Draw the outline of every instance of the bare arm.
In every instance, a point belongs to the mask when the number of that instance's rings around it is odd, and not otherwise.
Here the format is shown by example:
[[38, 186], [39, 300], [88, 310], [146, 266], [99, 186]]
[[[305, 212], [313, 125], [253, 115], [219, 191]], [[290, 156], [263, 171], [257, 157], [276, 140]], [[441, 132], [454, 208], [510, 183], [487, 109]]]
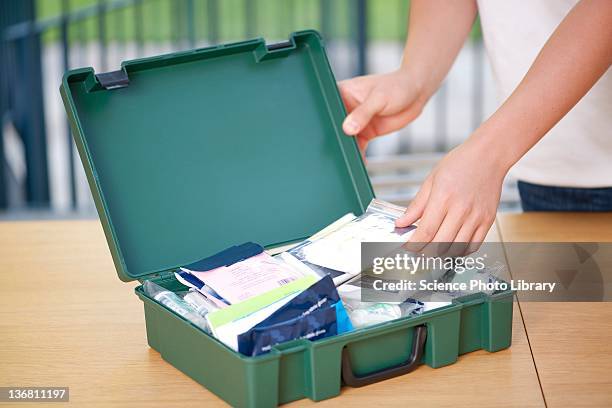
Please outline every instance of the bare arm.
[[[514, 164], [561, 119], [567, 114], [590, 89], [612, 64], [612, 2], [608, 0], [582, 0], [569, 13], [548, 40], [524, 78], [513, 93], [490, 119], [486, 121], [473, 137], [494, 152], [498, 159], [505, 162], [507, 168]], [[485, 139], [482, 135], [494, 132], [497, 137]]]
[[419, 81], [421, 88], [429, 97], [435, 92], [449, 71], [470, 32], [476, 17], [477, 9], [475, 0], [450, 1], [446, 0], [413, 0], [410, 7], [409, 28], [401, 66], [402, 70], [412, 74], [412, 78]]
[[612, 64], [612, 0], [581, 0], [565, 18], [548, 40], [522, 81], [505, 103], [462, 144], [447, 155], [429, 176], [404, 216], [398, 222], [399, 226], [408, 225], [421, 218], [420, 225], [411, 239], [416, 242], [453, 242], [482, 242], [494, 219], [504, 176], [512, 165], [546, 134], [590, 89]]
[[440, 85], [453, 63], [473, 24], [476, 14], [476, 0], [413, 0], [411, 3], [409, 29], [401, 67], [389, 74], [362, 76], [339, 83], [341, 93], [349, 114], [343, 124], [344, 131], [350, 135], [357, 135], [360, 148], [364, 150], [369, 140], [375, 137], [392, 132], [405, 126], [418, 116], [426, 102]]

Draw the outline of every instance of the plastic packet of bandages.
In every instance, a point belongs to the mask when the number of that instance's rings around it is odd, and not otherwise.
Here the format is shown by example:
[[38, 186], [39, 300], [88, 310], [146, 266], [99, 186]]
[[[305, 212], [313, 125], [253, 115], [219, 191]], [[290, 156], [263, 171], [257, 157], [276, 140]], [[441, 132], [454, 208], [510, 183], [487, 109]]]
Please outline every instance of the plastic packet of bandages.
[[145, 294], [167, 308], [196, 326], [207, 332], [210, 332], [207, 322], [203, 317], [200, 312], [189, 303], [181, 297], [184, 292], [173, 292], [147, 279], [143, 284], [143, 290]]
[[199, 291], [218, 307], [222, 309], [234, 304], [251, 300], [255, 308], [260, 309], [281, 299], [289, 294], [298, 292], [306, 288], [321, 277], [317, 274], [299, 262], [288, 263], [283, 259], [268, 255], [260, 245], [249, 242], [244, 244], [228, 248], [216, 254], [180, 268], [175, 274], [176, 278], [182, 283]]
[[338, 286], [361, 271], [361, 244], [365, 242], [397, 242], [399, 247], [408, 240], [413, 231], [416, 227], [397, 228], [394, 221], [402, 215], [405, 209], [378, 199], [373, 199], [369, 205], [365, 213], [360, 216], [348, 214], [287, 252], [313, 269], [330, 275]]
[[403, 317], [419, 314], [423, 312], [424, 304], [418, 300], [408, 299], [400, 303], [376, 302], [364, 302], [353, 300], [345, 301], [345, 306], [349, 317], [352, 323], [355, 328], [360, 328], [393, 320]]
[[343, 333], [349, 331], [353, 328], [331, 278], [326, 276], [299, 294], [270, 316], [249, 330], [238, 335], [238, 350], [243, 354], [253, 356], [268, 352], [276, 344], [295, 339], [302, 339], [315, 340]]
[[428, 311], [449, 305], [456, 296], [443, 292], [424, 291], [420, 290], [400, 292], [385, 292], [381, 298], [381, 291], [375, 291], [372, 287], [373, 277], [361, 274], [338, 287], [338, 292], [355, 327], [359, 328], [397, 319], [401, 317], [418, 315]]

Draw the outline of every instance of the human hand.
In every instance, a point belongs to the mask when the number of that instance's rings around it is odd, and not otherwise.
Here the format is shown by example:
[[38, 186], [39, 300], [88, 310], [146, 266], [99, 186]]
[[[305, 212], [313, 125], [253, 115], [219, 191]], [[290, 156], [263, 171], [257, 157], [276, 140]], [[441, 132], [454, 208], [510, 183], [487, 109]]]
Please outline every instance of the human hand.
[[429, 242], [455, 243], [459, 246], [466, 244], [460, 251], [473, 252], [480, 246], [495, 219], [497, 207], [499, 203], [503, 180], [511, 164], [499, 159], [499, 155], [493, 153], [493, 148], [471, 137], [463, 144], [449, 152], [437, 165], [428, 176], [403, 216], [396, 220], [397, 227], [406, 227], [419, 220], [418, 226], [408, 242], [420, 247], [412, 249], [419, 251]]
[[388, 74], [362, 76], [339, 82], [339, 87], [342, 98], [349, 114], [343, 123], [343, 129], [346, 134], [357, 136], [357, 141], [360, 149], [363, 153], [371, 139], [397, 130], [405, 126], [416, 118], [421, 112], [429, 96], [419, 84], [416, 75], [412, 75], [405, 69], [399, 69]]

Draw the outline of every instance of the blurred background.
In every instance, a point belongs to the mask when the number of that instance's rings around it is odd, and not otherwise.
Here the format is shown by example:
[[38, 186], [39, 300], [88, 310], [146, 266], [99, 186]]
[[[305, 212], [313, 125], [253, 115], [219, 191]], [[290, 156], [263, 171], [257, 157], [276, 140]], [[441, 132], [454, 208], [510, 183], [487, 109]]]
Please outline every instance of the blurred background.
[[[67, 125], [67, 120], [58, 89], [64, 70], [91, 65], [98, 72], [117, 70], [123, 60], [263, 36], [269, 43], [288, 38], [289, 32], [313, 27], [322, 33], [336, 78], [340, 80], [357, 75], [386, 72], [395, 69], [400, 61], [407, 30], [409, 0], [0, 0], [0, 219], [96, 217], [96, 213], [86, 180]], [[403, 205], [408, 203], [431, 168], [445, 153], [463, 141], [497, 106], [491, 71], [485, 56], [479, 24], [477, 20], [471, 34], [446, 80], [418, 119], [403, 130], [372, 142], [367, 152], [367, 166], [378, 197]], [[508, 179], [504, 185], [500, 210], [514, 210], [519, 208], [515, 181]]]

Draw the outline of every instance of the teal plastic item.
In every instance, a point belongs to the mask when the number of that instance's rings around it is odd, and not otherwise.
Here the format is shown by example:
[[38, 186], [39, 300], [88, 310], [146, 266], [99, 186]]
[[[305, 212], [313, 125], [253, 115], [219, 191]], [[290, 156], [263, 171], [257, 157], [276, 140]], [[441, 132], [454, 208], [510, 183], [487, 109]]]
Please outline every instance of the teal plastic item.
[[[374, 195], [355, 140], [343, 134], [340, 126], [346, 114], [318, 32], [304, 31], [292, 34], [287, 42], [269, 45], [258, 39], [125, 62], [119, 71], [96, 74], [91, 67], [66, 72], [60, 89], [72, 130], [118, 274], [122, 280], [149, 279], [170, 290], [186, 290], [171, 273], [180, 267], [242, 242], [251, 241], [270, 246], [302, 240], [350, 211], [361, 216]], [[341, 385], [360, 386], [410, 372], [423, 363], [436, 368], [456, 362], [458, 355], [479, 349], [496, 351], [510, 346], [512, 331], [512, 292], [462, 297], [451, 305], [414, 317], [408, 317], [317, 341], [297, 340], [274, 346], [269, 354], [253, 357], [242, 356], [147, 296], [139, 285], [135, 292], [143, 300], [148, 343], [167, 361], [233, 406], [266, 407], [307, 397], [316, 401], [339, 395]]]

